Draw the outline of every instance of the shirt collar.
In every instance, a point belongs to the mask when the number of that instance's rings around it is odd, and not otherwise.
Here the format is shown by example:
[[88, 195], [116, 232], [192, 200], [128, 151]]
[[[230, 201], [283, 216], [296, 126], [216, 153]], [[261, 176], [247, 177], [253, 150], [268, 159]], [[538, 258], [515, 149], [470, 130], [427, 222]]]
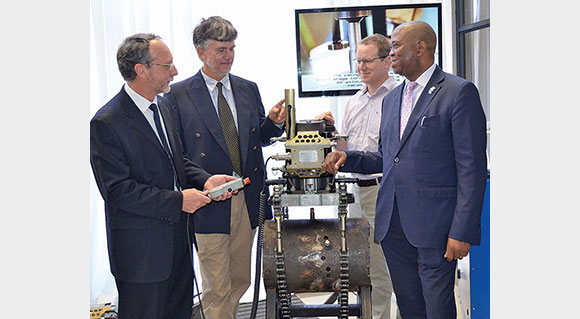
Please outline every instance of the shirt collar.
[[363, 87], [359, 90], [361, 94], [361, 95], [365, 95], [370, 98], [371, 97], [375, 95], [380, 93], [383, 90], [387, 90], [385, 91], [390, 92], [394, 86], [395, 87], [397, 85], [396, 81], [393, 77], [389, 76], [377, 90], [374, 95], [370, 95], [368, 92], [368, 85], [363, 83]]
[[124, 88], [126, 92], [136, 105], [143, 114], [144, 112], [148, 110], [150, 105], [153, 103], [157, 104], [157, 94], [154, 98], [153, 102], [150, 101], [145, 98], [132, 89], [128, 84], [129, 83], [125, 83]]
[[[423, 88], [426, 87], [427, 84], [435, 70], [436, 66], [436, 64], [432, 64], [431, 66], [416, 79], [415, 82]], [[405, 86], [409, 81], [407, 78], [405, 81]]]
[[[218, 81], [212, 78], [204, 73], [203, 69], [201, 69], [201, 73], [207, 86], [211, 93], [215, 88], [216, 86]], [[229, 77], [229, 73], [218, 82], [222, 82], [224, 88], [231, 91], [231, 86]]]
[[389, 93], [396, 85], [397, 87], [397, 82], [394, 77], [389, 76], [386, 81], [382, 84], [382, 87], [385, 87]]

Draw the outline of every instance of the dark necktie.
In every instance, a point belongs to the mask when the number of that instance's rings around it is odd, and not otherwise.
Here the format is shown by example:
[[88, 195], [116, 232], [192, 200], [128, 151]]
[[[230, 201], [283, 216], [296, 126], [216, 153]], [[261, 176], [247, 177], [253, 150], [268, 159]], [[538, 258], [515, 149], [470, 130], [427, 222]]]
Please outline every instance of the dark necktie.
[[242, 172], [239, 145], [239, 140], [238, 133], [231, 110], [222, 92], [223, 83], [219, 82], [217, 83], [218, 91], [218, 111], [222, 128], [224, 135], [230, 159], [231, 159], [233, 170], [240, 176], [242, 176]]
[[153, 111], [154, 115], [154, 120], [157, 131], [158, 134], [162, 145], [169, 158], [171, 158], [171, 153], [169, 147], [167, 143], [167, 140], [165, 135], [161, 124], [160, 117], [157, 105], [153, 103], [154, 104], [151, 104], [149, 108]]
[[168, 145], [166, 136], [163, 130], [157, 105], [155, 103], [151, 104], [149, 108], [153, 111], [154, 115], [154, 120], [157, 131], [163, 147], [171, 163], [174, 175], [174, 177], [175, 185], [178, 186], [176, 172], [173, 161], [172, 154]]

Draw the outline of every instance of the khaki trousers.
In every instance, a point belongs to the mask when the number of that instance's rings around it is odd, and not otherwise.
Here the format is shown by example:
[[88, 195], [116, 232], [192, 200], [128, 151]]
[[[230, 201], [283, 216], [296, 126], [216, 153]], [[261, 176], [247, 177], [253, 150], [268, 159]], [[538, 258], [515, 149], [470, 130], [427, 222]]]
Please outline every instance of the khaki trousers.
[[251, 251], [255, 231], [251, 227], [243, 190], [236, 195], [232, 196], [231, 215], [230, 223], [231, 229], [230, 234], [195, 234], [197, 243], [198, 255], [202, 280], [202, 300], [203, 312], [206, 319], [232, 319], [236, 318], [239, 301], [251, 283]]
[[393, 287], [381, 245], [374, 240], [375, 217], [377, 194], [378, 196], [379, 185], [364, 187], [360, 187], [354, 184], [353, 191], [355, 198], [355, 203], [349, 205], [349, 217], [358, 218], [364, 217], [368, 218], [370, 225], [370, 234], [369, 238], [370, 248], [370, 276], [372, 288], [371, 297], [373, 319], [387, 319], [391, 318], [391, 296], [393, 293]]

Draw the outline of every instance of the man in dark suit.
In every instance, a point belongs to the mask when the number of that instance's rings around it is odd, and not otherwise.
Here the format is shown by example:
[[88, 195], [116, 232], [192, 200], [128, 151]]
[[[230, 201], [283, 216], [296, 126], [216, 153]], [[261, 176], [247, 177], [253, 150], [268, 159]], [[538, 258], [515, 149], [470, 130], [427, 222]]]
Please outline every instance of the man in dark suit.
[[[125, 39], [117, 53], [117, 62], [122, 75], [127, 82], [118, 94], [100, 109], [90, 122], [90, 160], [98, 188], [105, 202], [106, 227], [111, 271], [115, 278], [119, 295], [119, 319], [139, 318], [164, 319], [190, 319], [193, 300], [193, 270], [188, 247], [187, 219], [189, 214], [210, 203], [206, 191], [235, 178], [227, 175], [211, 175], [186, 158], [165, 99], [156, 94], [168, 91], [170, 82], [177, 73], [170, 50], [157, 35], [150, 34], [136, 34]], [[222, 200], [232, 197], [230, 192], [215, 200]]]
[[477, 89], [472, 83], [442, 71], [434, 62], [436, 35], [428, 23], [412, 21], [402, 24], [395, 29], [391, 37], [392, 49], [390, 54], [393, 71], [406, 77], [405, 83], [389, 93], [383, 100], [379, 148], [377, 152], [346, 151], [329, 153], [322, 166], [330, 173], [341, 171], [367, 173], [383, 172], [383, 176], [377, 201], [375, 240], [380, 241], [386, 258], [402, 318], [455, 318], [454, 277], [457, 260], [467, 256], [471, 244], [479, 245], [481, 212], [486, 182], [486, 143], [485, 118]]
[[[234, 49], [237, 32], [230, 22], [220, 17], [215, 16], [202, 20], [193, 32], [193, 42], [203, 66], [196, 75], [172, 86], [171, 92], [166, 96], [174, 107], [181, 136], [188, 156], [208, 172], [215, 174], [230, 174], [241, 177], [249, 177], [252, 182], [229, 201], [212, 204], [199, 210], [194, 216], [195, 237], [203, 284], [202, 309], [208, 319], [236, 318], [238, 303], [250, 284], [251, 250], [255, 229], [258, 223], [259, 194], [264, 184], [264, 164], [262, 147], [270, 144], [270, 138], [281, 135], [284, 130], [285, 110], [282, 99], [270, 110], [266, 118], [258, 87], [255, 83], [229, 73], [234, 59]], [[265, 218], [272, 218], [269, 210]]]

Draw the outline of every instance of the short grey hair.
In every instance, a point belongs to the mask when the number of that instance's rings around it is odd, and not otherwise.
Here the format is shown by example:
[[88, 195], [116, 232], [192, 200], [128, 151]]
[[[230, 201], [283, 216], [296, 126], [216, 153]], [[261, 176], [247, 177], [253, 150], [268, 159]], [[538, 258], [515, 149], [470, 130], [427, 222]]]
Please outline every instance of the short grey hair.
[[378, 54], [379, 56], [384, 57], [388, 56], [391, 50], [391, 44], [390, 42], [385, 36], [381, 34], [375, 33], [362, 39], [359, 44], [362, 45], [375, 44], [375, 45], [378, 49]]
[[209, 43], [208, 41], [211, 40], [226, 42], [234, 41], [237, 37], [237, 31], [229, 21], [217, 16], [213, 16], [206, 19], [202, 19], [200, 23], [195, 28], [193, 31], [193, 43], [196, 48], [202, 46], [206, 50]]
[[125, 38], [123, 42], [118, 49], [117, 54], [117, 61], [119, 70], [125, 81], [133, 81], [136, 77], [136, 73], [134, 69], [135, 65], [139, 63], [144, 64], [149, 64], [152, 58], [150, 51], [150, 41], [155, 40], [161, 40], [160, 36], [150, 33], [139, 33]]

